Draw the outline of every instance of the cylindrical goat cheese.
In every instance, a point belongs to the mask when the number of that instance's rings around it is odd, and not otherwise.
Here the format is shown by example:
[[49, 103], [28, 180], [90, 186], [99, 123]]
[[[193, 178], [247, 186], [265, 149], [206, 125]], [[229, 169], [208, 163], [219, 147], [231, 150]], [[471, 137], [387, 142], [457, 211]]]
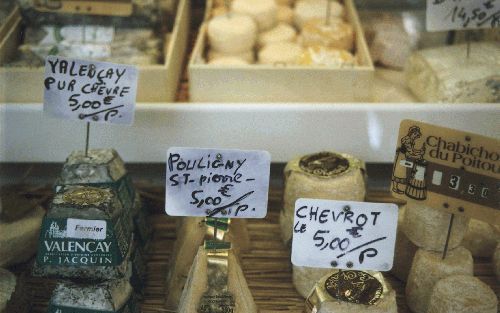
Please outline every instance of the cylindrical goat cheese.
[[406, 282], [416, 251], [418, 250], [418, 246], [417, 246], [412, 242], [408, 238], [402, 229], [403, 228], [403, 224], [406, 207], [402, 207], [399, 212], [398, 219], [398, 227], [396, 239], [393, 267], [391, 270], [392, 274], [402, 281]]
[[463, 247], [459, 247], [447, 252], [446, 258], [442, 260], [442, 253], [432, 252], [421, 249], [417, 250], [408, 278], [405, 291], [407, 304], [414, 313], [428, 313], [429, 303], [432, 291], [436, 283], [443, 278], [453, 275], [473, 275], [473, 259], [471, 253]]
[[129, 224], [130, 219], [113, 189], [73, 185], [63, 188], [55, 195], [47, 215], [43, 220], [39, 238], [38, 251], [33, 271], [34, 276], [79, 279], [93, 281], [121, 278], [125, 275], [132, 250], [133, 234]]
[[[451, 214], [413, 202], [407, 202], [403, 230], [409, 239], [415, 244], [421, 248], [434, 251], [443, 251], [445, 244], [448, 232]], [[448, 249], [452, 249], [460, 245], [465, 234], [469, 220], [468, 218], [455, 214], [449, 240]]]
[[265, 31], [270, 29], [274, 27], [277, 23], [277, 5], [275, 0], [254, 0], [250, 1], [246, 0], [234, 0], [231, 5], [231, 10], [236, 13], [243, 14], [247, 15], [253, 18], [257, 25], [259, 32]]
[[302, 44], [307, 47], [314, 46], [323, 46], [343, 50], [352, 51], [354, 47], [354, 32], [351, 25], [339, 19], [333, 19], [327, 25], [324, 19], [318, 18], [315, 18], [308, 20], [304, 23], [301, 34], [302, 36]]
[[347, 50], [341, 50], [333, 48], [329, 48], [322, 46], [314, 46], [310, 47], [307, 47], [304, 52], [300, 57], [298, 63], [299, 65], [314, 66], [328, 67], [335, 68], [351, 68], [355, 66], [357, 62], [355, 57]]
[[337, 17], [342, 18], [344, 15], [344, 9], [343, 5], [336, 1], [326, 0], [301, 0], [296, 3], [294, 10], [295, 15], [294, 19], [294, 23], [297, 28], [301, 30], [305, 22], [311, 19], [316, 18], [322, 18], [326, 20], [328, 1], [330, 2], [330, 18]]
[[53, 292], [47, 313], [68, 313], [81, 312], [108, 313], [115, 312], [126, 313], [124, 312], [136, 313], [141, 312], [134, 298], [131, 286], [127, 279], [122, 279], [118, 280], [114, 280], [99, 284], [79, 284], [68, 282], [62, 282], [57, 285]]
[[436, 283], [431, 295], [429, 307], [426, 313], [498, 313], [498, 300], [494, 291], [486, 284], [476, 277], [464, 275], [454, 275], [442, 279]]
[[6, 266], [5, 267], [25, 262], [31, 258], [36, 252], [40, 230], [45, 211], [42, 207], [36, 206], [33, 210], [14, 222], [4, 222], [0, 221], [0, 267]]
[[396, 292], [384, 278], [381, 273], [368, 271], [369, 272], [345, 270], [340, 273], [336, 270], [333, 274], [331, 269], [329, 274], [320, 279], [310, 292], [305, 303], [305, 313], [397, 313]]
[[470, 251], [474, 257], [491, 257], [493, 254], [497, 245], [500, 241], [500, 229], [494, 226], [482, 221], [474, 219], [471, 219], [464, 237], [462, 244], [465, 247]]
[[302, 47], [296, 43], [288, 42], [275, 42], [267, 45], [261, 49], [258, 53], [258, 64], [281, 65], [291, 65], [296, 64], [298, 59], [302, 53]]
[[218, 59], [227, 58], [237, 58], [247, 63], [245, 64], [250, 64], [255, 62], [255, 55], [253, 50], [246, 51], [239, 53], [230, 54], [218, 52], [218, 51], [210, 49], [207, 54], [209, 64], [212, 64], [214, 60]]
[[363, 201], [366, 193], [365, 186], [365, 174], [364, 163], [360, 160], [346, 154], [341, 154], [333, 152], [320, 152], [296, 158], [288, 162], [285, 168], [284, 173], [285, 186], [283, 200], [283, 209], [280, 216], [280, 223], [282, 235], [285, 244], [287, 245], [291, 242], [295, 205], [296, 200], [300, 198], [310, 198], [355, 201]]
[[247, 52], [252, 50], [256, 42], [257, 36], [257, 26], [254, 20], [250, 16], [235, 13], [227, 15], [221, 15], [213, 18], [208, 22], [207, 33], [210, 45], [211, 48], [221, 53], [234, 54]]
[[293, 24], [293, 20], [294, 14], [293, 9], [288, 6], [280, 5], [279, 5], [277, 9], [277, 17], [278, 23], [285, 23], [290, 25]]
[[258, 37], [258, 45], [261, 47], [267, 46], [265, 45], [281, 42], [291, 42], [295, 41], [297, 34], [294, 28], [287, 24], [282, 23], [278, 25], [272, 29], [265, 32], [260, 33]]

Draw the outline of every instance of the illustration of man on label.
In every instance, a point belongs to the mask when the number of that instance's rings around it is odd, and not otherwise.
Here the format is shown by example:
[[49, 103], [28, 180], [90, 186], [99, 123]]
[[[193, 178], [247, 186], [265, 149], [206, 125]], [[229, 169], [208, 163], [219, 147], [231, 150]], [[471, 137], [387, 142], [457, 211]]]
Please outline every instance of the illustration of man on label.
[[426, 147], [424, 142], [419, 150], [416, 147], [416, 140], [422, 136], [419, 126], [411, 126], [408, 130], [407, 135], [401, 138], [401, 146], [397, 148], [393, 168], [393, 185], [392, 189], [394, 193], [404, 194], [413, 199], [418, 200], [422, 200], [426, 199], [427, 191], [426, 193], [425, 175], [427, 163], [423, 158]]

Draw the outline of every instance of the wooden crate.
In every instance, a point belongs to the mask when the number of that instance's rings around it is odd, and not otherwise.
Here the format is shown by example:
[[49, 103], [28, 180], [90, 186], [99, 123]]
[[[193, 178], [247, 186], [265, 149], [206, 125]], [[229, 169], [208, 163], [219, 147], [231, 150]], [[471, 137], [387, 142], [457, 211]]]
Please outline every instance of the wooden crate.
[[[164, 64], [139, 66], [139, 74], [137, 98], [137, 102], [174, 102], [180, 77], [189, 34], [190, 16], [190, 0], [180, 0], [178, 5], [173, 29], [171, 33], [165, 35], [164, 46], [165, 59]], [[43, 67], [36, 68], [24, 67], [0, 67], [0, 102], [14, 103], [31, 102], [43, 102], [43, 79], [44, 71]], [[15, 54], [21, 41], [22, 21], [18, 15], [5, 36], [0, 36], [0, 65], [4, 63]]]
[[[273, 65], [265, 65], [259, 64], [228, 67], [209, 65], [204, 61], [204, 54], [207, 44], [207, 23], [202, 24], [189, 64], [190, 94], [191, 101], [200, 102], [363, 102], [372, 101], [374, 73], [374, 68], [365, 39], [364, 34], [353, 0], [344, 0], [347, 16], [347, 20], [353, 25], [355, 33], [355, 49], [359, 65], [353, 68], [332, 69], [325, 67], [317, 67]], [[211, 1], [207, 2], [207, 10], [211, 9]]]

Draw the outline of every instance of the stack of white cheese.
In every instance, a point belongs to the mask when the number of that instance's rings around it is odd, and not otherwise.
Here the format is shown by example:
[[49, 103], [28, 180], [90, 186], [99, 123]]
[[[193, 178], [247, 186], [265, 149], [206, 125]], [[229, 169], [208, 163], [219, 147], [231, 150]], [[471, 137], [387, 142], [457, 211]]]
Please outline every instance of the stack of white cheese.
[[357, 62], [354, 53], [354, 33], [353, 28], [345, 19], [345, 12], [344, 5], [338, 1], [316, 0], [299, 0], [295, 4], [293, 0], [234, 0], [230, 4], [223, 1], [215, 1], [207, 28], [209, 47], [207, 57], [209, 64], [228, 65], [243, 65], [255, 63], [283, 66], [289, 65], [326, 66], [337, 68], [354, 66]]

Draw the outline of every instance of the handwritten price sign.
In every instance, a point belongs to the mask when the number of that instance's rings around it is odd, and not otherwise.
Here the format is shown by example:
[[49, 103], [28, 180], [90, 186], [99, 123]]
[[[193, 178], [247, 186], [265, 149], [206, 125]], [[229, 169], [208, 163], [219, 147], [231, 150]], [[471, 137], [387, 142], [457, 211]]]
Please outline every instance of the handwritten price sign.
[[75, 119], [90, 122], [122, 124], [133, 124], [136, 96], [138, 71], [136, 67], [103, 62], [94, 62], [64, 58], [56, 56], [50, 56], [46, 58], [44, 89], [44, 111], [59, 118], [68, 119]]
[[167, 152], [166, 195], [166, 213], [172, 216], [203, 216], [233, 218], [264, 218], [267, 213], [267, 208], [270, 168], [270, 156], [268, 152], [262, 151], [228, 150], [172, 147]]
[[465, 29], [494, 28], [500, 26], [500, 0], [427, 0], [427, 7], [426, 18], [428, 31], [459, 30]]
[[320, 268], [334, 268], [364, 270], [387, 271], [392, 268], [396, 235], [398, 214], [398, 207], [394, 204], [311, 199], [301, 198], [296, 201], [293, 235], [292, 252], [292, 263], [297, 266], [304, 266]]

